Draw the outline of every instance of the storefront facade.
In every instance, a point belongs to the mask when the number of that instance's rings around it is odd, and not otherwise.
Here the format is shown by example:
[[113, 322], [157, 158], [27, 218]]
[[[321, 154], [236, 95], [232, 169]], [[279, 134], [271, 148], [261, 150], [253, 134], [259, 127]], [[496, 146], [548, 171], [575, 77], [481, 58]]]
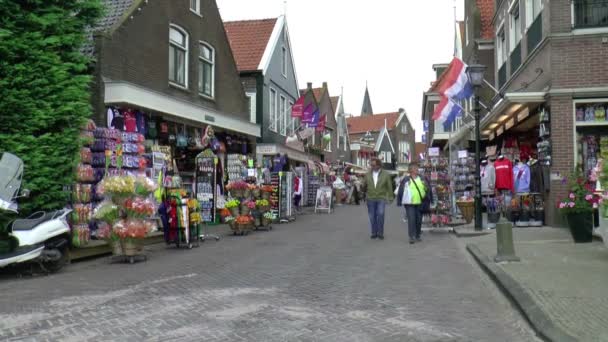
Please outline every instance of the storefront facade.
[[502, 0], [495, 12], [494, 23], [496, 34], [496, 86], [504, 96], [494, 106], [490, 113], [482, 122], [482, 129], [490, 144], [512, 137], [521, 140], [528, 136], [536, 139], [536, 146], [531, 146], [533, 152], [548, 169], [549, 188], [546, 194], [546, 222], [551, 225], [563, 224], [554, 206], [557, 200], [567, 195], [568, 184], [565, 180], [577, 167], [587, 174], [600, 158], [603, 150], [601, 146], [601, 138], [608, 133], [605, 108], [608, 104], [608, 63], [598, 57], [605, 53], [605, 40], [601, 34], [608, 32], [607, 25], [591, 15], [594, 10], [593, 3], [580, 1], [555, 1], [528, 0], [511, 3]]

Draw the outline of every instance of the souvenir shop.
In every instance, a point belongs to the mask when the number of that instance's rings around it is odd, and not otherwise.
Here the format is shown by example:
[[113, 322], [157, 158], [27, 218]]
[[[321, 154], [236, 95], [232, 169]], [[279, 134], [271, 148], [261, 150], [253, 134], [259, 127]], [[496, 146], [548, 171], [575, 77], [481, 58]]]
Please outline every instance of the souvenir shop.
[[507, 219], [513, 223], [515, 227], [528, 227], [541, 226], [546, 223], [546, 214], [545, 209], [550, 187], [551, 146], [550, 133], [550, 116], [549, 107], [540, 106], [531, 111], [525, 107], [500, 123], [493, 123], [486, 132], [489, 137], [481, 163], [481, 170], [482, 200], [488, 214], [488, 227], [493, 228], [498, 221], [501, 212], [505, 213]]
[[78, 183], [73, 186], [72, 204], [74, 211], [72, 223], [75, 246], [86, 245], [90, 239], [113, 239], [107, 233], [108, 228], [98, 216], [106, 217], [108, 209], [104, 204], [108, 189], [100, 184], [112, 177], [110, 186], [123, 185], [130, 189], [133, 177], [149, 180], [148, 185], [154, 184], [154, 196], [149, 196], [134, 204], [140, 206], [152, 224], [147, 225], [146, 235], [156, 228], [163, 234], [167, 243], [191, 247], [197, 244], [199, 237], [206, 237], [201, 232], [201, 224], [212, 225], [220, 222], [219, 210], [225, 208], [227, 185], [232, 183], [250, 181], [255, 184], [254, 161], [255, 150], [254, 137], [177, 117], [124, 106], [106, 107], [106, 121], [102, 127], [91, 122], [82, 133], [85, 142], [81, 152], [81, 162], [78, 167], [77, 177]]

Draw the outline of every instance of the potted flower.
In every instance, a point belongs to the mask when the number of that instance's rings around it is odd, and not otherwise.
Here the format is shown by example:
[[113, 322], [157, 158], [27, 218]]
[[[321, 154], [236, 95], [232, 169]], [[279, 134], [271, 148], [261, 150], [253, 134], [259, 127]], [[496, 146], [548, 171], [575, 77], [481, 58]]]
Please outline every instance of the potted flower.
[[233, 231], [236, 231], [236, 224], [235, 217], [233, 216], [228, 216], [224, 218], [226, 224], [228, 224]]
[[260, 188], [262, 193], [262, 195], [261, 193], [263, 199], [269, 200], [274, 189], [273, 187], [269, 185], [265, 185]]
[[266, 212], [262, 217], [262, 225], [266, 227], [271, 225], [271, 224], [276, 218], [275, 214], [274, 214], [271, 212]]
[[269, 205], [270, 205], [268, 200], [262, 199], [261, 200], [257, 200], [256, 203], [257, 206], [260, 211], [265, 212], [269, 210]]
[[251, 184], [250, 187], [251, 192], [253, 196], [255, 199], [259, 199], [261, 196], [261, 190], [258, 186]]
[[237, 217], [235, 221], [236, 221], [237, 228], [242, 236], [245, 232], [250, 230], [253, 222], [251, 217], [247, 215], [242, 215], [238, 217]]
[[225, 204], [225, 208], [227, 208], [234, 217], [239, 216], [239, 209], [240, 201], [237, 199], [232, 199]]
[[256, 205], [254, 201], [252, 200], [247, 200], [241, 203], [241, 214], [244, 215], [249, 215], [252, 210], [256, 208]]
[[237, 198], [241, 198], [245, 195], [245, 191], [248, 190], [248, 185], [246, 182], [242, 181], [233, 181], [235, 182], [230, 182], [226, 187], [226, 188], [233, 196]]
[[575, 172], [571, 177], [570, 182], [570, 190], [568, 196], [557, 203], [559, 209], [566, 219], [573, 239], [577, 243], [592, 242], [593, 222], [592, 215], [593, 209], [598, 208], [602, 201], [602, 197], [598, 195], [594, 194], [594, 184], [588, 184], [585, 179], [581, 176], [579, 172]]
[[120, 239], [118, 236], [113, 230], [112, 226], [106, 222], [99, 222], [97, 232], [97, 238], [105, 240], [112, 249], [112, 254], [116, 256], [123, 255], [122, 244], [121, 246]]

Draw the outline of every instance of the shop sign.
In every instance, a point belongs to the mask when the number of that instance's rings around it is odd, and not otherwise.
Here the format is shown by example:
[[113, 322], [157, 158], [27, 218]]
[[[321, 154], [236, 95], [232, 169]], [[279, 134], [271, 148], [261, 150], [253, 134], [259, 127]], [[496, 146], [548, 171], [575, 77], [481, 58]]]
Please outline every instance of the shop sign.
[[529, 110], [526, 108], [524, 108], [517, 116], [517, 121], [520, 122], [521, 122], [529, 116]]
[[510, 119], [510, 120], [505, 123], [505, 129], [508, 130], [513, 127], [515, 123], [515, 119], [513, 118]]
[[440, 155], [439, 148], [437, 147], [430, 147], [428, 151], [428, 155], [431, 157], [436, 157]]
[[489, 139], [490, 141], [495, 139], [495, 133], [491, 133], [489, 137]]
[[466, 150], [462, 150], [458, 151], [458, 156], [459, 160], [461, 158], [468, 158], [468, 151]]
[[500, 136], [504, 131], [504, 129], [502, 126], [500, 127], [496, 130], [496, 136]]
[[256, 147], [256, 152], [257, 154], [266, 155], [273, 155], [277, 153], [277, 146], [275, 145], [261, 145]]
[[214, 117], [210, 115], [205, 115], [205, 121], [210, 122], [215, 122], [215, 117]]

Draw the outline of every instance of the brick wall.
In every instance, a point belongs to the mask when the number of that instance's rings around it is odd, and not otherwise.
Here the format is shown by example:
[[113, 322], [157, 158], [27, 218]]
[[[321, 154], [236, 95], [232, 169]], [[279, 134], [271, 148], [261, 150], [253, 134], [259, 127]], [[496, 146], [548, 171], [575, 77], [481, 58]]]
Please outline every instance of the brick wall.
[[[249, 120], [248, 100], [245, 96], [233, 57], [215, 1], [201, 1], [203, 19], [189, 10], [189, 2], [185, 0], [174, 1], [152, 1], [145, 5], [110, 36], [98, 37], [96, 44], [99, 48], [98, 65], [100, 75], [116, 81], [124, 81], [174, 97], [228, 114], [244, 120]], [[170, 24], [177, 24], [189, 33], [188, 70], [188, 89], [180, 89], [170, 86], [168, 79], [169, 31]], [[215, 97], [212, 101], [199, 95], [198, 86], [198, 65], [199, 41], [205, 41], [214, 47], [216, 60], [215, 67]], [[96, 109], [102, 108], [104, 104], [97, 102]], [[98, 76], [97, 83], [101, 82]]]
[[[570, 0], [551, 0], [550, 3], [545, 3], [545, 10], [543, 14], [547, 14], [547, 18], [544, 20], [549, 20], [549, 26], [552, 33], [565, 33], [570, 32], [572, 28], [571, 9]], [[550, 10], [546, 10], [548, 6]]]
[[592, 87], [606, 86], [608, 83], [608, 44], [602, 43], [602, 36], [575, 36], [562, 39], [552, 39], [552, 49], [551, 62], [553, 66], [553, 88], [559, 88]]

